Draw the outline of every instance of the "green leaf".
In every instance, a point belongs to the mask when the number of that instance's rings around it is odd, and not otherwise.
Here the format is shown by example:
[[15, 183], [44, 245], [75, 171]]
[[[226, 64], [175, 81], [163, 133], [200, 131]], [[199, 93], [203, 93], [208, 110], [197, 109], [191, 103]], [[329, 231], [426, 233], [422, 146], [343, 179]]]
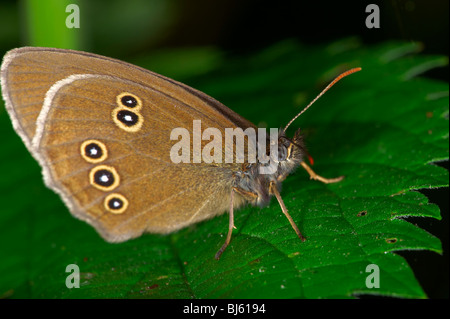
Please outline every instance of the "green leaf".
[[[410, 216], [440, 219], [439, 208], [416, 190], [448, 186], [448, 172], [432, 163], [448, 158], [448, 84], [419, 77], [422, 72], [447, 63], [446, 57], [417, 55], [420, 45], [412, 43], [385, 43], [374, 46], [361, 46], [356, 39], [346, 39], [324, 46], [303, 46], [291, 41], [280, 43], [252, 56], [229, 58], [208, 65], [209, 73], [194, 72], [195, 76], [188, 77], [185, 69], [182, 74], [184, 82], [211, 95], [254, 122], [269, 127], [282, 127], [311, 100], [340, 72], [360, 65], [364, 70], [346, 78], [334, 87], [292, 125], [287, 134], [301, 126], [309, 149], [315, 160], [314, 171], [325, 177], [347, 176], [340, 183], [326, 185], [310, 179], [301, 168], [284, 181], [281, 194], [291, 215], [307, 239], [304, 243], [299, 240], [275, 200], [266, 208], [247, 207], [235, 212], [235, 229], [230, 245], [218, 262], [213, 257], [224, 241], [228, 227], [228, 218], [226, 214], [166, 236], [148, 235], [120, 244], [109, 244], [103, 241], [90, 226], [72, 217], [57, 195], [44, 187], [38, 167], [12, 129], [5, 111], [0, 112], [3, 151], [0, 155], [2, 210], [0, 217], [0, 274], [0, 296], [22, 298], [350, 298], [365, 294], [418, 298], [426, 297], [407, 262], [395, 252], [403, 250], [429, 250], [442, 254], [440, 239], [407, 221]], [[66, 267], [69, 263], [78, 265], [81, 272], [81, 288], [66, 289]], [[380, 288], [368, 288], [366, 267], [373, 263], [380, 269]], [[152, 68], [151, 64], [140, 58], [140, 65]]]

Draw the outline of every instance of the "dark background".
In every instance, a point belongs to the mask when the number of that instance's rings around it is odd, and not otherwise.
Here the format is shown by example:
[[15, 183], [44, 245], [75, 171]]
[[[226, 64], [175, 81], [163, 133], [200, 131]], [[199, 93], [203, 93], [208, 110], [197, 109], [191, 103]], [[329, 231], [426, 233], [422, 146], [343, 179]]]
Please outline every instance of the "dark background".
[[[424, 44], [423, 53], [448, 55], [449, 47], [449, 0], [402, 0], [366, 1], [362, 0], [350, 1], [307, 1], [221, 0], [190, 0], [188, 1], [172, 1], [176, 7], [172, 10], [162, 36], [157, 38], [150, 36], [138, 45], [128, 46], [127, 50], [134, 51], [164, 47], [172, 47], [206, 45], [214, 45], [230, 53], [239, 54], [246, 53], [263, 48], [284, 39], [296, 38], [305, 44], [326, 43], [345, 37], [358, 36], [365, 44], [375, 43], [390, 39], [419, 42]], [[380, 29], [369, 29], [365, 26], [366, 6], [372, 3], [380, 7]], [[92, 45], [100, 50], [104, 43], [112, 44], [108, 37], [117, 33], [111, 32], [109, 36], [100, 32], [93, 37]], [[431, 71], [428, 75], [448, 81], [448, 68]]]

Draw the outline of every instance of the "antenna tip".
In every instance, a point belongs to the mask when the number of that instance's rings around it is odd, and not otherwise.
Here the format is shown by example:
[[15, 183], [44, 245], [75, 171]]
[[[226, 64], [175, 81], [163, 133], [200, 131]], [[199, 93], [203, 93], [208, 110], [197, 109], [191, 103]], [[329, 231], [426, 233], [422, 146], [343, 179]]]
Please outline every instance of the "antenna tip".
[[362, 70], [362, 68], [361, 67], [357, 67], [348, 70], [342, 73], [333, 80], [318, 96], [314, 99], [299, 113], [287, 124], [283, 130], [283, 132], [286, 132], [287, 128], [291, 125], [291, 123], [295, 120], [304, 112], [332, 86], [343, 78], [351, 74]]
[[362, 70], [362, 68], [360, 67], [355, 67], [357, 68], [353, 68], [349, 70], [348, 70], [340, 75], [339, 77], [338, 75], [338, 79], [339, 79], [348, 75]]

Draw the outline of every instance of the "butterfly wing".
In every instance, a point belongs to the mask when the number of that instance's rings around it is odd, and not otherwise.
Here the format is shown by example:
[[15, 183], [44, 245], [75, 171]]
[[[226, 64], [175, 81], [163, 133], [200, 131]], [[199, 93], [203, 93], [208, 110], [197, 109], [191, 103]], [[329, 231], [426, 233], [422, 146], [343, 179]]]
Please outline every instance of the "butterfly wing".
[[[42, 165], [46, 184], [60, 194], [73, 215], [92, 224], [107, 241], [121, 241], [138, 236], [145, 231], [167, 233], [228, 210], [233, 171], [239, 166], [198, 163], [174, 164], [170, 158], [171, 147], [170, 132], [177, 127], [187, 128], [192, 137], [192, 120], [202, 119], [202, 127], [214, 127], [222, 131], [227, 127], [254, 127], [251, 123], [208, 96], [173, 80], [123, 62], [83, 52], [42, 48], [22, 48], [9, 53], [2, 66], [2, 85], [8, 111], [18, 132], [31, 152]], [[119, 96], [134, 96], [140, 103], [139, 110], [129, 109], [120, 103]], [[134, 113], [137, 125], [128, 126], [125, 119], [132, 118]], [[90, 150], [102, 153], [97, 159]], [[124, 114], [120, 123], [120, 110]]]

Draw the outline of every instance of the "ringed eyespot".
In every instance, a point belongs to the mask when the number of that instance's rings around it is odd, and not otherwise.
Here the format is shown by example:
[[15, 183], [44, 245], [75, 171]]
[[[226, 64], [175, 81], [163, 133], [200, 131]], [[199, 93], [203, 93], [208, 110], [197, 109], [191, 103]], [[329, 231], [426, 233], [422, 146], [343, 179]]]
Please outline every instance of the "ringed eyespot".
[[118, 127], [128, 132], [137, 132], [142, 126], [143, 122], [143, 118], [141, 114], [137, 112], [136, 113], [127, 109], [123, 108], [117, 108], [112, 111], [112, 116], [115, 123]]
[[100, 190], [105, 191], [110, 191], [116, 188], [120, 183], [120, 178], [117, 172], [114, 167], [105, 165], [98, 165], [91, 170], [89, 174], [89, 178], [90, 184]]
[[108, 154], [108, 152], [106, 146], [101, 142], [97, 140], [91, 139], [92, 140], [87, 140], [82, 143], [80, 147], [81, 154], [84, 160], [91, 163], [98, 163], [103, 161], [107, 158]]
[[142, 102], [140, 98], [133, 94], [128, 92], [123, 92], [117, 96], [116, 102], [119, 107], [124, 107], [132, 109], [136, 111], [139, 111], [142, 107]]
[[397, 238], [386, 238], [385, 241], [389, 244], [393, 244], [397, 242], [398, 241]]
[[106, 197], [104, 201], [104, 206], [106, 210], [114, 214], [120, 214], [124, 212], [128, 207], [129, 204], [127, 199], [122, 195], [117, 193], [114, 193], [107, 196]]
[[139, 119], [139, 116], [135, 113], [131, 111], [125, 110], [122, 110], [118, 111], [116, 116], [118, 120], [127, 126], [133, 126], [137, 124]]

